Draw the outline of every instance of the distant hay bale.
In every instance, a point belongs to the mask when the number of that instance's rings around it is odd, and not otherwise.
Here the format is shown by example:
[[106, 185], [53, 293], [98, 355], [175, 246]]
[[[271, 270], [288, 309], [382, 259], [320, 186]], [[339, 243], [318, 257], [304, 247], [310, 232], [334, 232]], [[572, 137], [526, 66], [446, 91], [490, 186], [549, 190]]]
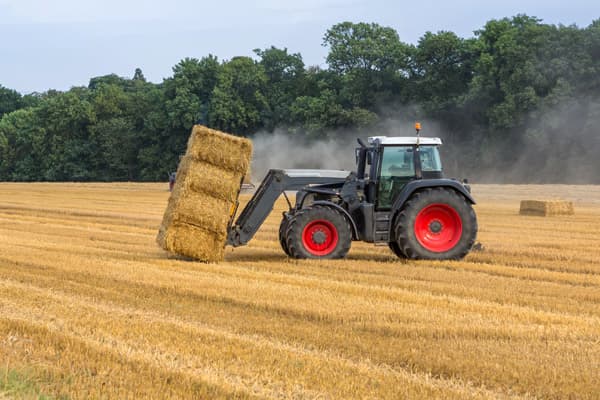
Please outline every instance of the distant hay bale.
[[227, 227], [236, 205], [242, 181], [247, 172], [250, 162], [252, 147], [251, 141], [200, 126], [195, 126], [190, 137], [186, 154], [181, 160], [177, 170], [176, 181], [170, 196], [157, 237], [158, 244], [167, 251], [209, 262], [217, 262], [223, 259], [227, 233]]
[[573, 203], [571, 201], [557, 200], [522, 200], [520, 204], [520, 214], [523, 215], [545, 216], [564, 215], [573, 215], [574, 213]]

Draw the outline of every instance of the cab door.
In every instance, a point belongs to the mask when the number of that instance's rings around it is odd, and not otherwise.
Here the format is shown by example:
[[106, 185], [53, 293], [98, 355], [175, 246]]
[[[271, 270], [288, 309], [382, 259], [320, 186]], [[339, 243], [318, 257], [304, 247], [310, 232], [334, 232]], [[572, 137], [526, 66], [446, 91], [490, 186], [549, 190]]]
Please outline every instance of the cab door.
[[378, 176], [377, 199], [377, 210], [389, 210], [395, 198], [408, 182], [415, 179], [415, 173], [414, 146], [384, 146], [382, 154]]

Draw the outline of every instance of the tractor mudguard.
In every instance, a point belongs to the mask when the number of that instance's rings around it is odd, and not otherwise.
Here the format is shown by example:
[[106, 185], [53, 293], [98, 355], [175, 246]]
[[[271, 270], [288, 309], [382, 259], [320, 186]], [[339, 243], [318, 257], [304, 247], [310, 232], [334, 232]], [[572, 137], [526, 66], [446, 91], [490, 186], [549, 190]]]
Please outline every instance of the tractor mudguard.
[[319, 205], [326, 206], [334, 208], [339, 211], [348, 218], [352, 229], [352, 236], [353, 240], [358, 240], [359, 237], [357, 225], [351, 215], [342, 207], [332, 202], [323, 200], [319, 200], [312, 203], [311, 205]]
[[428, 179], [426, 180], [415, 180], [406, 184], [394, 202], [391, 209], [393, 215], [399, 210], [415, 191], [426, 188], [437, 187], [448, 187], [453, 189], [465, 197], [467, 201], [473, 204], [477, 204], [469, 192], [461, 182], [451, 179]]

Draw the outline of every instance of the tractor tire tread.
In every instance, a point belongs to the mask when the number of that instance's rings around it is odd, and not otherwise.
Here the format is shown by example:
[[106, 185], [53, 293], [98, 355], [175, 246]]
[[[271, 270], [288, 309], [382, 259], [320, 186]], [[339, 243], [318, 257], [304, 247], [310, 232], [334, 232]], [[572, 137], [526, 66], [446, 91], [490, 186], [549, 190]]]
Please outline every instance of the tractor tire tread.
[[287, 235], [286, 237], [287, 230], [291, 217], [289, 217], [284, 214], [279, 228], [279, 242], [284, 252], [287, 256], [291, 256], [291, 255], [287, 246]]

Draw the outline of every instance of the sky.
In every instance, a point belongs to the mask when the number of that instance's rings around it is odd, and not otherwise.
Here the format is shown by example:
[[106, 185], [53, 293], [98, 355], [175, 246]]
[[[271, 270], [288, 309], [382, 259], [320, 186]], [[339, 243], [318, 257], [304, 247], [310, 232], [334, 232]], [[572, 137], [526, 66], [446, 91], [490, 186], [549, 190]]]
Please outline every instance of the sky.
[[254, 1], [232, 0], [207, 1], [177, 0], [0, 0], [0, 85], [25, 93], [42, 92], [50, 89], [67, 90], [73, 86], [87, 85], [91, 77], [113, 73], [131, 78], [136, 68], [141, 68], [147, 79], [156, 83], [172, 75], [172, 67], [185, 57], [201, 58], [211, 53], [221, 59], [229, 59], [235, 56], [254, 56], [253, 49], [274, 46], [302, 55], [306, 65], [326, 66], [327, 49], [322, 46], [322, 38], [327, 29], [340, 21], [373, 22], [394, 28], [403, 42], [414, 43], [427, 31], [451, 30], [462, 37], [470, 37], [489, 20], [512, 16], [521, 13], [537, 17], [548, 23], [585, 27], [600, 16], [600, 3], [596, 0], [545, 0], [507, 0], [496, 2], [468, 0], [447, 1], [335, 0], [258, 0]]

